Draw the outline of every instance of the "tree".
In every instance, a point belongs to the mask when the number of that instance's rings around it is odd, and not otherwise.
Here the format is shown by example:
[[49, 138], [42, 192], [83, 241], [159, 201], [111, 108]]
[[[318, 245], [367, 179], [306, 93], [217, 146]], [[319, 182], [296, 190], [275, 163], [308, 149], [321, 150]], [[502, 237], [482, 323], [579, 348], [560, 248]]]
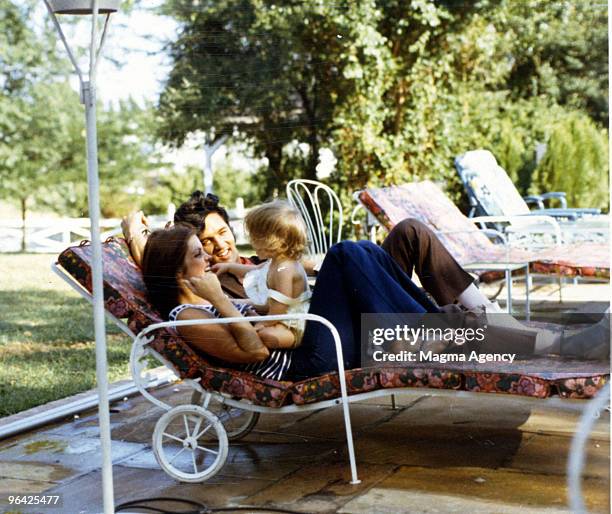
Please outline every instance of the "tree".
[[[226, 0], [199, 2], [197, 12], [189, 0], [173, 0], [165, 11], [181, 21], [182, 31], [170, 48], [174, 64], [167, 87], [159, 101], [163, 119], [162, 138], [179, 145], [189, 132], [200, 129], [224, 132], [238, 130], [269, 163], [265, 183], [281, 188], [294, 174], [313, 179], [318, 147], [331, 147], [339, 161], [331, 180], [342, 190], [427, 178], [446, 181], [457, 200], [460, 186], [453, 168], [453, 157], [467, 150], [484, 147], [493, 151], [525, 192], [531, 186], [535, 143], [548, 141], [555, 121], [582, 110], [598, 123], [607, 123], [607, 43], [606, 8], [580, 1], [548, 2], [497, 0], [458, 2], [451, 0], [360, 0], [355, 2]], [[290, 159], [289, 149], [297, 143], [307, 143], [309, 150], [299, 159]]]
[[346, 18], [341, 13], [350, 3], [331, 4], [326, 2], [301, 3], [286, 1], [270, 4], [261, 0], [241, 0], [203, 1], [194, 11], [192, 1], [174, 0], [166, 4], [165, 12], [177, 18], [182, 24], [181, 33], [170, 49], [174, 65], [160, 102], [162, 124], [160, 134], [165, 141], [179, 146], [189, 133], [198, 130], [214, 130], [216, 134], [237, 132], [253, 145], [256, 155], [268, 158], [269, 176], [263, 189], [269, 192], [293, 177], [285, 163], [289, 157], [283, 150], [294, 140], [307, 143], [310, 149], [304, 163], [303, 175], [315, 179], [319, 146], [330, 136], [330, 121], [338, 96], [346, 93], [348, 85], [336, 61], [325, 59], [330, 52], [339, 52], [344, 45], [341, 35], [347, 33]]
[[[141, 108], [134, 102], [129, 100], [120, 102], [117, 108], [98, 105], [97, 123], [101, 213], [105, 217], [117, 217], [125, 214], [136, 207], [133, 196], [126, 191], [131, 185], [134, 190], [163, 165], [154, 144], [153, 132], [154, 118], [151, 108]], [[79, 217], [88, 216], [87, 168], [85, 146], [85, 133], [83, 107], [78, 103], [78, 95], [73, 92], [70, 101], [76, 105], [78, 113], [71, 120], [70, 133], [67, 137], [61, 155], [57, 170], [46, 186], [40, 190], [37, 198], [42, 204], [58, 213]]]
[[[87, 216], [87, 183], [85, 147], [84, 112], [77, 93], [70, 88], [66, 77], [71, 70], [70, 62], [56, 53], [57, 37], [47, 17], [34, 28], [33, 19], [37, 2], [29, 0], [23, 3], [0, 0], [0, 102], [0, 197], [13, 201], [20, 205], [23, 224], [22, 250], [25, 250], [25, 222], [28, 208], [33, 205], [47, 207], [60, 214], [75, 216]], [[159, 165], [152, 138], [154, 119], [150, 108], [141, 109], [134, 102], [126, 101], [121, 103], [118, 109], [98, 107], [98, 129], [102, 214], [108, 216], [124, 213], [131, 208], [129, 196], [125, 193], [126, 187]]]
[[602, 127], [607, 127], [609, 114], [608, 97], [608, 17], [605, 3], [573, 1], [545, 2], [531, 0], [518, 2], [509, 2], [496, 18], [500, 26], [512, 39], [512, 68], [508, 77], [507, 85], [515, 98], [527, 98], [544, 95], [561, 105], [583, 110]]
[[[29, 26], [28, 21], [35, 8], [35, 2], [31, 0], [17, 4], [8, 0], [0, 0], [0, 185], [0, 196], [12, 198], [20, 204], [23, 219], [25, 220], [28, 199], [31, 194], [29, 185], [35, 181], [45, 181], [37, 175], [41, 170], [31, 161], [53, 163], [56, 148], [51, 144], [39, 145], [39, 133], [61, 135], [65, 128], [65, 117], [55, 120], [38, 118], [36, 113], [39, 109], [48, 113], [49, 104], [41, 100], [44, 95], [42, 90], [33, 91], [33, 85], [38, 81], [50, 79], [50, 69], [54, 68], [59, 73], [66, 69], [53, 53], [53, 45], [50, 44], [51, 30], [48, 25], [43, 25], [39, 35]], [[25, 221], [21, 248], [25, 250]]]

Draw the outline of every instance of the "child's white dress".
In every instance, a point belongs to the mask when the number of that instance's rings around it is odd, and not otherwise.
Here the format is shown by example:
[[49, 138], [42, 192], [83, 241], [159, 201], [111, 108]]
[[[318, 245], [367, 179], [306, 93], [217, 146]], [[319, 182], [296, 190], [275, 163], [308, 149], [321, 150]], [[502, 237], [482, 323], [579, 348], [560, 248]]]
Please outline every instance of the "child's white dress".
[[[268, 260], [263, 266], [247, 273], [244, 278], [243, 283], [244, 289], [250, 300], [259, 305], [263, 305], [267, 304], [269, 298], [288, 306], [287, 314], [307, 313], [310, 305], [310, 299], [312, 294], [306, 281], [307, 289], [300, 295], [296, 298], [291, 298], [275, 290], [269, 288], [267, 282], [267, 278], [272, 260]], [[287, 326], [294, 334], [295, 338], [295, 342], [294, 346], [297, 347], [301, 342], [304, 332], [306, 320], [289, 320], [280, 322]]]

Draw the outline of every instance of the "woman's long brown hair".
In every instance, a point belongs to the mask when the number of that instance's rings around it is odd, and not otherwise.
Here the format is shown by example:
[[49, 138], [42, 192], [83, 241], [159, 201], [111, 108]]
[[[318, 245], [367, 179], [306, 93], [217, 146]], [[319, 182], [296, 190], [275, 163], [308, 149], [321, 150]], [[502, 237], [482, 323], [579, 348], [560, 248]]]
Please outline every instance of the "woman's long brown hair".
[[167, 229], [157, 230], [149, 235], [145, 248], [142, 263], [143, 276], [149, 299], [165, 320], [167, 318], [171, 310], [178, 305], [180, 288], [177, 279], [178, 275], [183, 269], [188, 247], [188, 241], [195, 234], [194, 229], [186, 225], [179, 224]]

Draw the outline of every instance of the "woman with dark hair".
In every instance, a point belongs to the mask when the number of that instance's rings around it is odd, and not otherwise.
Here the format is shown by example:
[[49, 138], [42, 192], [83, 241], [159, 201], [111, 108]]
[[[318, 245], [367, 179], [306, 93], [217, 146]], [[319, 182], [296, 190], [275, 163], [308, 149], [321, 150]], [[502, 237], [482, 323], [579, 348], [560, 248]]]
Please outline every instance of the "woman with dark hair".
[[[226, 317], [237, 317], [255, 315], [248, 304], [230, 300], [223, 292], [215, 274], [210, 271], [211, 257], [204, 250], [192, 227], [181, 223], [171, 228], [153, 232], [148, 238], [142, 261], [143, 276], [150, 300], [162, 316], [172, 321]], [[290, 353], [282, 350], [270, 350], [263, 344], [251, 323], [246, 321], [241, 323], [178, 327], [178, 331], [194, 348], [206, 354], [220, 365], [239, 368], [263, 377], [281, 380], [286, 373], [291, 362]]]

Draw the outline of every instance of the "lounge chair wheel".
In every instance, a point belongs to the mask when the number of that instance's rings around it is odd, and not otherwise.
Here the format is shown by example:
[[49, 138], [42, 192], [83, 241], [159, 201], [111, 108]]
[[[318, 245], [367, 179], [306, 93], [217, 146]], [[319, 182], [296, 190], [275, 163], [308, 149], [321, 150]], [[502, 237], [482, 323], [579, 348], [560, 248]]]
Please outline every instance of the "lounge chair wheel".
[[172, 409], [161, 416], [155, 427], [153, 435], [153, 450], [157, 460], [164, 471], [177, 480], [184, 482], [202, 482], [214, 476], [224, 464], [227, 457], [229, 444], [224, 426], [216, 416], [200, 406], [188, 405], [181, 405]]
[[[216, 415], [223, 424], [229, 441], [236, 441], [248, 435], [256, 425], [259, 419], [260, 414], [256, 412], [251, 412], [241, 409], [229, 406], [214, 400], [212, 400], [206, 408], [209, 411]], [[198, 391], [194, 391], [191, 400], [192, 404], [197, 405], [201, 404], [202, 393]]]

